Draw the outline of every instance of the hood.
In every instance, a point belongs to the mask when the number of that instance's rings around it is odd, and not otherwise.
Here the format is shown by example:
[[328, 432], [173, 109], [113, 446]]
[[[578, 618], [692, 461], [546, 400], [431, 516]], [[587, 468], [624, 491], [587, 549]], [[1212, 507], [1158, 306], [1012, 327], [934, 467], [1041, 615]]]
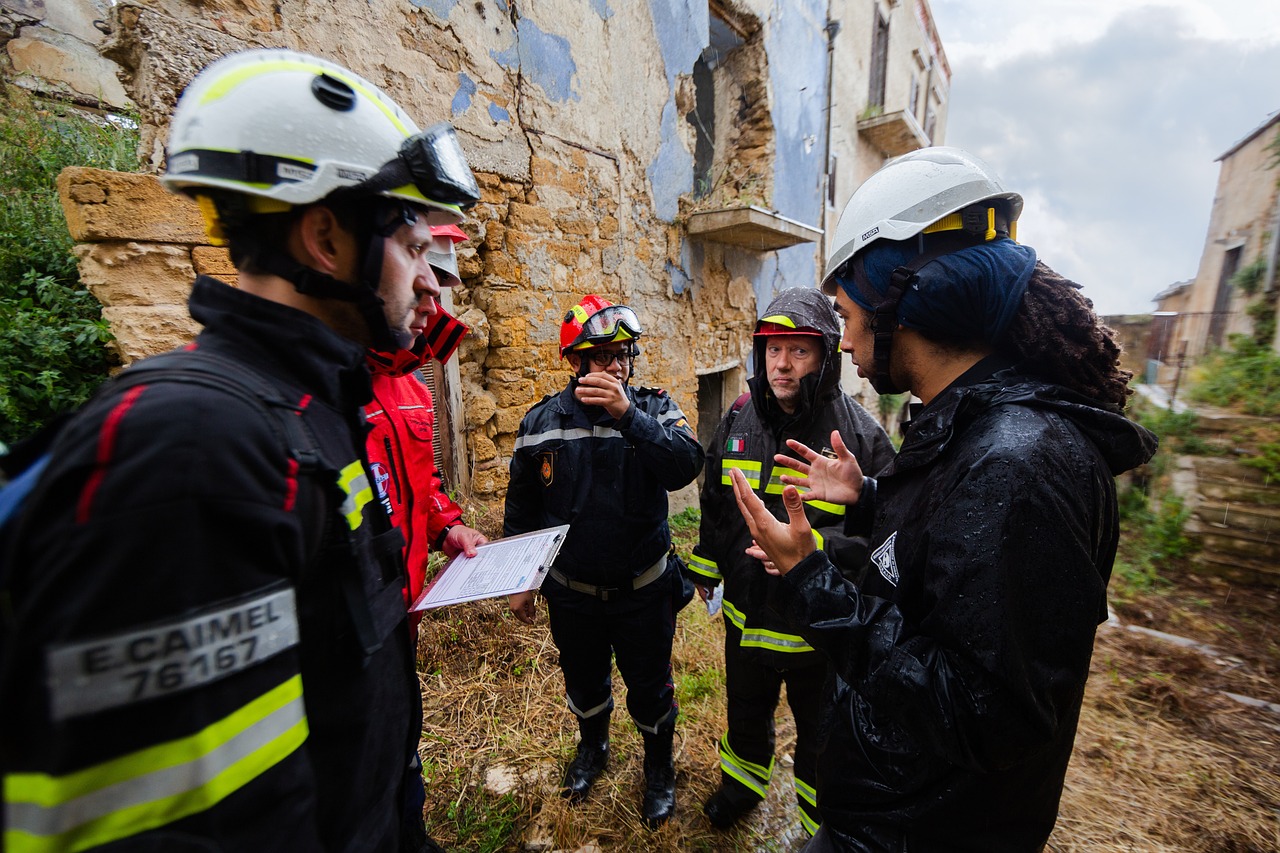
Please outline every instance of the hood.
[[1146, 464], [1158, 449], [1158, 437], [1120, 413], [1099, 406], [1094, 400], [1057, 385], [1020, 372], [1015, 367], [999, 371], [974, 384], [950, 389], [920, 410], [909, 425], [917, 441], [900, 453], [895, 465], [901, 468], [923, 463], [938, 453], [948, 443], [957, 425], [996, 405], [1017, 405], [1052, 411], [1073, 423], [1097, 448], [1113, 476]]
[[761, 316], [768, 317], [781, 315], [790, 319], [795, 326], [812, 328], [821, 332], [822, 361], [819, 370], [801, 379], [801, 404], [794, 415], [788, 415], [777, 406], [769, 387], [765, 370], [765, 337], [755, 338], [753, 344], [753, 361], [756, 373], [748, 382], [754, 407], [765, 423], [807, 419], [818, 405], [840, 391], [840, 320], [834, 310], [831, 299], [815, 288], [798, 287], [782, 291], [769, 304]]
[[367, 359], [371, 371], [378, 375], [404, 376], [423, 366], [428, 360], [433, 358], [442, 363], [446, 362], [454, 353], [469, 330], [467, 326], [452, 316], [442, 308], [438, 308], [437, 313], [432, 316], [423, 334], [412, 349], [402, 349], [391, 352], [369, 351]]

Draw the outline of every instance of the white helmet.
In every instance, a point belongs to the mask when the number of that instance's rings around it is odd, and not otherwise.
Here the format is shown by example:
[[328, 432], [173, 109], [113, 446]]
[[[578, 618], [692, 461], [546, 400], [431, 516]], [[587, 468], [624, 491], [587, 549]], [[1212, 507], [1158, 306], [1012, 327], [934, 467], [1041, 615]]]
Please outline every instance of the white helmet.
[[1007, 191], [995, 171], [982, 160], [964, 150], [952, 147], [929, 147], [912, 152], [888, 161], [855, 191], [841, 214], [829, 251], [821, 286], [826, 295], [833, 295], [836, 289], [835, 274], [844, 263], [876, 240], [904, 240], [922, 233], [953, 230], [966, 230], [993, 240], [998, 227], [993, 207], [982, 211], [982, 219], [967, 219], [959, 212], [982, 201], [1003, 201], [1002, 224], [1012, 237], [1016, 234], [1015, 224], [1022, 210], [1022, 198], [1019, 194]]
[[428, 207], [432, 225], [461, 222], [463, 209], [478, 201], [478, 188], [451, 126], [444, 122], [423, 133], [399, 107], [373, 84], [348, 70], [318, 57], [283, 49], [254, 49], [224, 57], [204, 69], [187, 87], [177, 105], [170, 131], [166, 174], [160, 179], [169, 189], [194, 195], [197, 188], [223, 189], [262, 200], [253, 202], [263, 212], [316, 202], [337, 190], [353, 188]]

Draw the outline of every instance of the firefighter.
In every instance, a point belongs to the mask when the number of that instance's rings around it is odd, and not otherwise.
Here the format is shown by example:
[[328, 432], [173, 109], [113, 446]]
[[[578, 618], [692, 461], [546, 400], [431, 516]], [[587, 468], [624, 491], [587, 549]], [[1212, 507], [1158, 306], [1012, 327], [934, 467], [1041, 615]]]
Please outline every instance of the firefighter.
[[327, 60], [289, 50], [252, 50], [223, 57], [188, 85], [172, 119], [164, 184], [197, 200], [213, 239], [226, 244], [238, 270], [235, 288], [207, 276], [195, 280], [188, 307], [203, 329], [191, 345], [132, 367], [73, 416], [62, 432], [5, 556], [3, 661], [0, 670], [0, 770], [3, 774], [4, 848], [11, 851], [72, 849], [421, 851], [435, 848], [411, 802], [421, 703], [405, 613], [402, 538], [372, 495], [361, 406], [371, 398], [366, 351], [409, 347], [425, 328], [431, 296], [426, 253], [431, 225], [456, 224], [479, 191], [451, 128], [441, 124], [424, 132], [374, 84]]
[[[781, 581], [762, 572], [759, 562], [744, 553], [752, 540], [735, 501], [729, 471], [741, 469], [774, 516], [785, 517], [778, 474], [791, 472], [774, 464], [775, 453], [789, 453], [788, 438], [823, 448], [837, 429], [868, 470], [878, 472], [893, 458], [893, 447], [881, 425], [840, 387], [840, 323], [829, 298], [814, 288], [791, 288], [776, 295], [755, 327], [753, 362], [755, 370], [746, 397], [738, 400], [722, 421], [710, 445], [707, 476], [702, 487], [700, 536], [688, 567], [702, 597], [723, 580], [724, 644], [728, 727], [720, 742], [721, 786], [702, 807], [713, 826], [727, 829], [765, 799], [774, 767], [774, 716], [783, 683], [795, 723], [794, 783], [802, 827], [812, 836], [820, 824], [815, 793], [819, 716], [826, 661], [766, 606], [772, 589]], [[805, 510], [824, 548], [853, 574], [866, 560], [866, 539], [844, 534], [844, 506], [811, 502]]]
[[[986, 163], [959, 149], [938, 146], [890, 160], [855, 192], [840, 218], [823, 279], [845, 323], [841, 346], [880, 393], [911, 392], [919, 398], [896, 458], [879, 477], [867, 477], [836, 432], [829, 457], [795, 441], [784, 463], [798, 474], [781, 476], [787, 524], [770, 515], [737, 471], [730, 474], [766, 571], [782, 576], [770, 602], [796, 633], [826, 657], [831, 670], [818, 769], [819, 830], [805, 851], [1043, 850], [1053, 828], [1081, 708], [1096, 626], [1107, 617], [1106, 590], [1119, 535], [1115, 476], [1150, 459], [1156, 437], [1123, 415], [1131, 372], [1120, 368], [1120, 347], [1076, 286], [1039, 261], [1034, 250], [1014, 240], [1023, 198], [1008, 190]], [[862, 579], [851, 583], [817, 547], [802, 504], [807, 500], [846, 504], [852, 529], [869, 535], [872, 561]]]
[[[652, 828], [668, 820], [676, 809], [672, 745], [678, 709], [671, 676], [671, 654], [677, 608], [684, 602], [684, 580], [670, 553], [667, 493], [691, 484], [703, 467], [704, 453], [679, 406], [662, 390], [629, 387], [643, 329], [633, 309], [589, 294], [565, 314], [560, 333], [560, 352], [575, 374], [566, 388], [534, 405], [521, 422], [511, 463], [503, 535], [513, 535], [567, 523], [571, 527], [541, 590], [547, 602], [552, 636], [558, 648], [569, 708], [578, 722], [580, 741], [564, 776], [563, 796], [581, 802], [606, 766], [609, 754], [609, 724], [612, 707], [611, 660], [615, 658], [626, 687], [626, 706], [643, 739], [645, 787], [640, 816]], [[524, 622], [534, 621], [534, 595], [525, 593], [510, 597], [511, 611]]]

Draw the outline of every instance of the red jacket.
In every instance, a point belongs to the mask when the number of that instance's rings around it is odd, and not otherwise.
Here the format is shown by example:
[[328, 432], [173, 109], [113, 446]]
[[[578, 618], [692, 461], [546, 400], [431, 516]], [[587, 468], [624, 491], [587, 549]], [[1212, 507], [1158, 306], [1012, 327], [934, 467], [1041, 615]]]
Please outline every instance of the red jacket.
[[[417, 351], [400, 350], [395, 353], [369, 353], [368, 362], [372, 373], [373, 399], [364, 409], [371, 430], [366, 443], [377, 494], [393, 522], [402, 530], [406, 541], [405, 555], [408, 577], [406, 604], [411, 603], [423, 589], [430, 550], [439, 549], [445, 527], [459, 522], [463, 511], [444, 491], [434, 458], [434, 403], [428, 386], [417, 370], [431, 357], [443, 362], [450, 357], [468, 328], [443, 311], [436, 314]], [[416, 627], [421, 615], [415, 613], [410, 623]]]

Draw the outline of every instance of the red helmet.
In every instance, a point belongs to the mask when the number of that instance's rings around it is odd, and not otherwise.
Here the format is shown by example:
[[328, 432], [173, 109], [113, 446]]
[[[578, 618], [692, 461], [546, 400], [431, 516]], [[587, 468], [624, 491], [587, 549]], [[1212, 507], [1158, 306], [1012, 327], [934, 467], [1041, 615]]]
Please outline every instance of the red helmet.
[[597, 295], [587, 295], [565, 314], [560, 331], [560, 353], [562, 358], [571, 350], [588, 348], [619, 340], [638, 339], [644, 332], [634, 311], [626, 305], [616, 305]]
[[466, 241], [469, 237], [457, 225], [442, 225], [430, 227], [433, 238], [432, 245], [428, 252], [428, 262], [435, 271], [442, 287], [453, 287], [461, 284], [454, 244]]

